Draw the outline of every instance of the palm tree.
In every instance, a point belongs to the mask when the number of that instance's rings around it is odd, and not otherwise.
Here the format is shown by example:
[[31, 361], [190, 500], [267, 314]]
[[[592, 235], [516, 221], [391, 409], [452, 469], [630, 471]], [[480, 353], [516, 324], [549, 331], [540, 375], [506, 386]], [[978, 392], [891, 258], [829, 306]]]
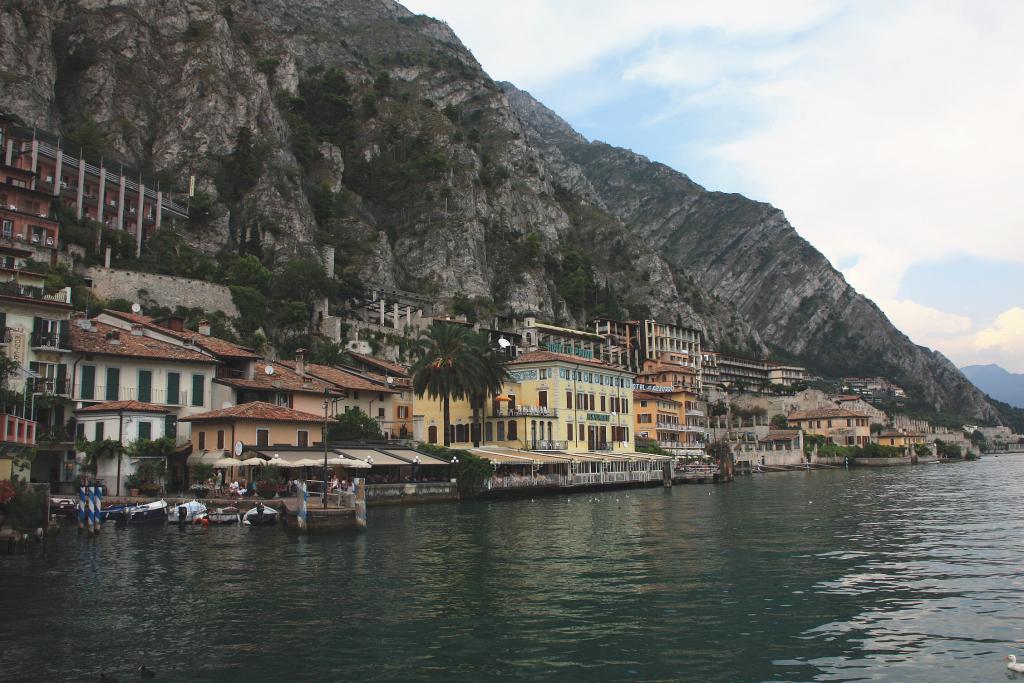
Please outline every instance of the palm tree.
[[473, 384], [470, 389], [469, 396], [473, 413], [472, 424], [477, 437], [474, 441], [474, 446], [479, 446], [482, 439], [482, 422], [481, 418], [488, 399], [502, 392], [504, 382], [508, 379], [508, 374], [504, 366], [507, 359], [503, 354], [492, 347], [484, 333], [479, 333], [474, 336], [473, 351], [477, 358], [475, 359], [476, 373]]
[[420, 337], [421, 355], [412, 367], [414, 393], [421, 397], [426, 395], [435, 400], [441, 400], [443, 405], [444, 446], [450, 446], [450, 401], [466, 398], [480, 373], [478, 355], [474, 350], [473, 336], [468, 328], [449, 323], [437, 323], [422, 332]]

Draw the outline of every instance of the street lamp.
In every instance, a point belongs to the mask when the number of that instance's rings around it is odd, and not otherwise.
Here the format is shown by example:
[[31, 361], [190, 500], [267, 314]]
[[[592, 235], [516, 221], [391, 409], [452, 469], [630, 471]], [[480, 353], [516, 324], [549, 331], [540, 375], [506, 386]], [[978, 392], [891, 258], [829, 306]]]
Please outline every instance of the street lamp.
[[419, 455], [415, 455], [413, 461], [414, 467], [413, 478], [414, 482], [418, 477], [418, 467], [421, 463], [421, 459], [420, 459]]
[[328, 458], [327, 443], [328, 421], [329, 393], [329, 389], [325, 388], [323, 405], [324, 411], [324, 419], [322, 439], [324, 460], [323, 469], [322, 498], [323, 509], [327, 507], [328, 465], [327, 462]]

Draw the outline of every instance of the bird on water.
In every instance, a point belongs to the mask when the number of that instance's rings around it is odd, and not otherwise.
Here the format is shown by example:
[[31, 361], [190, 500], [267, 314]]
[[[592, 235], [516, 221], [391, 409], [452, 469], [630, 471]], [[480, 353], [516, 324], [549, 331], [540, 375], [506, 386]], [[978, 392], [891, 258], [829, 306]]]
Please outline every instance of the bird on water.
[[1024, 673], [1024, 664], [1017, 662], [1016, 656], [1011, 654], [1006, 657], [1007, 665], [1007, 669], [1016, 672], [1020, 673]]

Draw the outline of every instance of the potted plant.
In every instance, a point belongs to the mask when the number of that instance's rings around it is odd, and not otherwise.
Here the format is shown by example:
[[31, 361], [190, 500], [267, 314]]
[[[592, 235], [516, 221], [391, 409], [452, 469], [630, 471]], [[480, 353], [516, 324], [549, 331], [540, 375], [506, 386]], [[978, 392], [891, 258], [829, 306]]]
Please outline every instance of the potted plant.
[[209, 494], [209, 489], [206, 482], [212, 479], [214, 473], [214, 469], [212, 465], [207, 463], [199, 463], [191, 467], [191, 479], [193, 483], [190, 487], [194, 497], [199, 498], [206, 498]]
[[277, 465], [266, 465], [258, 469], [259, 471], [256, 487], [257, 493], [261, 498], [270, 499], [286, 491], [283, 471]]
[[139, 496], [140, 479], [137, 473], [132, 473], [125, 478], [124, 483], [125, 488], [129, 491], [129, 495], [134, 496]]
[[144, 496], [155, 496], [161, 491], [161, 483], [166, 473], [166, 461], [155, 459], [147, 459], [138, 465], [136, 472], [140, 480], [139, 489]]

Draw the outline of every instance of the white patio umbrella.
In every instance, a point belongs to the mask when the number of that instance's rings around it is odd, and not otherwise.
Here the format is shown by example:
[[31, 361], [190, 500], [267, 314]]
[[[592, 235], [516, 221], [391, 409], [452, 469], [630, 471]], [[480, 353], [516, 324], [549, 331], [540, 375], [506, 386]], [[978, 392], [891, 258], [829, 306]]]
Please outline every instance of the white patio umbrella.
[[314, 467], [323, 465], [323, 460], [309, 458], [300, 459], [292, 463], [292, 466], [297, 467]]
[[358, 468], [370, 468], [371, 466], [364, 461], [342, 457], [343, 456], [335, 456], [327, 460], [327, 464], [330, 466], [338, 466], [355, 469]]
[[232, 458], [223, 458], [214, 462], [212, 466], [216, 469], [226, 469], [235, 467], [240, 466], [242, 462], [236, 459]]
[[252, 457], [247, 459], [240, 461], [239, 465], [248, 466], [262, 466], [268, 464], [268, 461], [261, 458], [256, 457]]

